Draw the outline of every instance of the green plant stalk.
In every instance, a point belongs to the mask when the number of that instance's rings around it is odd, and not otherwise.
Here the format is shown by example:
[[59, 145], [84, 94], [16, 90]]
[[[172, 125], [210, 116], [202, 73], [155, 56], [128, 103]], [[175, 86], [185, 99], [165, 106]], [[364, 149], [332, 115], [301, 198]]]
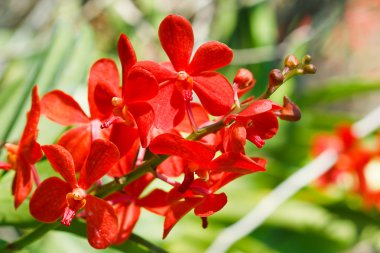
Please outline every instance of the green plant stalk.
[[54, 223], [43, 223], [39, 225], [36, 229], [26, 234], [21, 237], [16, 241], [12, 243], [7, 244], [0, 248], [0, 251], [3, 252], [2, 250], [4, 250], [10, 252], [22, 249], [23, 248], [40, 238], [51, 230], [57, 227], [60, 223], [56, 222]]

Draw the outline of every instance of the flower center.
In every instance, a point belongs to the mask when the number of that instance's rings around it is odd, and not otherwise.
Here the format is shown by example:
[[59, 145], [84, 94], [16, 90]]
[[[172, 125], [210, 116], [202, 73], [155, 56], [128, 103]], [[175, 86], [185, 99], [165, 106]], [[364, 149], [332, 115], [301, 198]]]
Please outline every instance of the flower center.
[[185, 71], [179, 71], [177, 75], [177, 78], [175, 84], [177, 89], [183, 96], [185, 100], [186, 101], [190, 101], [192, 100], [192, 96], [193, 80]]
[[86, 193], [84, 189], [80, 188], [76, 188], [66, 195], [67, 206], [64, 211], [63, 217], [60, 223], [66, 226], [70, 226], [71, 222], [75, 215], [79, 210], [85, 206], [86, 202]]

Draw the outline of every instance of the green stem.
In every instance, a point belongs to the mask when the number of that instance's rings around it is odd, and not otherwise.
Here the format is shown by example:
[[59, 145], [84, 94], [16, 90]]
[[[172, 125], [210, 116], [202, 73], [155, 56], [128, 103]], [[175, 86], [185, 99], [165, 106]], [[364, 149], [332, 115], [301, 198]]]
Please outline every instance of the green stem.
[[158, 253], [168, 253], [165, 250], [155, 245], [141, 237], [135, 234], [131, 234], [129, 238], [129, 240], [131, 240], [139, 244], [144, 246], [145, 248], [149, 249], [149, 252]]
[[60, 224], [57, 222], [55, 223], [44, 223], [40, 225], [34, 230], [24, 235], [14, 242], [12, 243], [7, 244], [0, 248], [0, 251], [3, 252], [2, 250], [6, 250], [9, 252], [19, 250], [27, 246], [32, 243], [51, 230], [57, 227]]

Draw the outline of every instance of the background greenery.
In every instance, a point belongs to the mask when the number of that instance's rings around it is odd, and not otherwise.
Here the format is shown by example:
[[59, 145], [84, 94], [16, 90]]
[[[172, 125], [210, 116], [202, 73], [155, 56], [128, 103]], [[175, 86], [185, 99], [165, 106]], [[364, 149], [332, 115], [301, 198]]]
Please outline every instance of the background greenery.
[[[200, 219], [189, 214], [175, 227], [167, 239], [161, 240], [163, 219], [144, 211], [135, 230], [136, 234], [171, 252], [203, 252], [222, 229], [238, 220], [251, 209], [273, 188], [310, 160], [310, 147], [313, 136], [317, 133], [331, 131], [339, 122], [352, 122], [360, 118], [378, 105], [380, 72], [379, 54], [380, 26], [380, 2], [373, 0], [340, 1], [326, 0], [190, 0], [64, 0], [1, 0], [0, 8], [0, 144], [17, 141], [24, 125], [32, 86], [38, 84], [41, 95], [57, 87], [71, 94], [86, 108], [87, 75], [92, 62], [102, 57], [117, 59], [116, 45], [119, 34], [124, 32], [130, 38], [140, 59], [167, 60], [158, 40], [157, 31], [160, 22], [167, 14], [174, 13], [185, 16], [192, 21], [197, 46], [208, 40], [220, 40], [235, 50], [232, 65], [221, 70], [231, 81], [239, 67], [246, 67], [254, 73], [257, 82], [253, 96], [265, 91], [269, 70], [281, 67], [284, 56], [294, 54], [300, 57], [306, 53], [311, 54], [319, 72], [315, 75], [295, 78], [279, 89], [272, 99], [280, 103], [283, 95], [289, 95], [302, 109], [302, 121], [295, 123], [281, 122], [281, 127], [277, 137], [269, 141], [261, 151], [250, 145], [248, 154], [265, 157], [269, 162], [267, 172], [247, 176], [226, 187], [225, 191], [229, 197], [228, 205], [221, 211], [209, 219], [209, 228], [202, 230]], [[259, 228], [233, 246], [229, 252], [247, 252], [264, 253], [285, 252], [289, 253], [308, 252], [380, 252], [380, 216], [377, 210], [363, 210], [360, 197], [335, 189], [324, 192], [310, 185], [282, 206]], [[0, 180], [0, 244], [14, 239], [37, 225], [28, 213], [28, 203], [23, 204], [17, 212], [13, 210], [13, 201], [10, 191], [13, 172], [2, 176]], [[51, 232], [21, 252], [29, 252], [95, 252], [83, 237], [83, 226], [78, 224], [70, 229], [79, 235], [58, 231]], [[42, 118], [39, 140], [42, 144], [54, 142], [63, 128]], [[119, 252], [124, 249], [132, 252], [147, 251], [132, 243], [123, 244], [122, 249], [110, 248], [101, 252]], [[53, 173], [45, 161], [37, 165], [44, 178]], [[1, 160], [5, 159], [5, 151], [1, 149]]]

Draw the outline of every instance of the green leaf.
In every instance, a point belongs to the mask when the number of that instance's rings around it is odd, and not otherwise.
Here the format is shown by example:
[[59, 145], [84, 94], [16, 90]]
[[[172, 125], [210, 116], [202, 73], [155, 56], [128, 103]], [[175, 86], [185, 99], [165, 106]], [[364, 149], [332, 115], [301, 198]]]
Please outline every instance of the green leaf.
[[308, 89], [306, 93], [301, 96], [296, 102], [301, 108], [304, 107], [314, 106], [318, 104], [330, 103], [332, 102], [339, 101], [370, 92], [380, 90], [380, 81], [369, 81], [363, 80], [357, 79], [359, 80], [332, 80], [315, 88]]

